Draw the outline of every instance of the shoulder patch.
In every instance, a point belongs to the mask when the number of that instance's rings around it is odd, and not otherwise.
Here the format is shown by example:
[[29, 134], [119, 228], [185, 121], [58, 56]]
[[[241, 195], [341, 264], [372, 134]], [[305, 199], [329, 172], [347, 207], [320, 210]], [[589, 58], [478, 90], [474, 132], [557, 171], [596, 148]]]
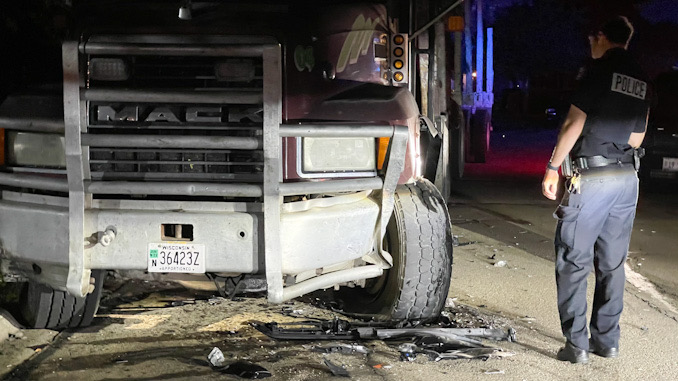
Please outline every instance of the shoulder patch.
[[647, 83], [638, 79], [632, 77], [617, 73], [613, 73], [611, 89], [612, 91], [644, 100], [646, 96], [647, 88]]

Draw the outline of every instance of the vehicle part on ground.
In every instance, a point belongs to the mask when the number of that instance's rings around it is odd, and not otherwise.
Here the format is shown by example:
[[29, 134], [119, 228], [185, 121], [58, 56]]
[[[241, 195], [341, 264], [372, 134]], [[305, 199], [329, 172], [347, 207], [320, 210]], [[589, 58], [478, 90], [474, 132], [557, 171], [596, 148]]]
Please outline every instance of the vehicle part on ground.
[[399, 186], [396, 191], [394, 212], [388, 225], [384, 241], [386, 250], [393, 256], [393, 267], [385, 272], [381, 277], [369, 280], [364, 289], [357, 288], [338, 291], [337, 297], [343, 304], [344, 312], [355, 316], [372, 318], [377, 321], [386, 321], [395, 322], [412, 321], [427, 322], [436, 318], [444, 306], [448, 291], [452, 269], [452, 238], [450, 221], [444, 200], [437, 188], [426, 179], [421, 179], [415, 183]]
[[272, 373], [263, 367], [256, 364], [251, 363], [243, 361], [239, 361], [222, 367], [213, 367], [213, 369], [221, 373], [233, 375], [237, 376], [241, 378], [250, 379], [261, 379], [271, 377]]
[[363, 345], [355, 344], [334, 343], [330, 345], [324, 346], [316, 346], [312, 348], [312, 352], [329, 353], [354, 354], [359, 354], [366, 355], [370, 353], [369, 349]]
[[346, 369], [342, 366], [337, 365], [333, 363], [328, 359], [324, 357], [324, 363], [330, 370], [334, 376], [345, 377], [350, 377], [350, 375]]
[[516, 342], [516, 332], [512, 327], [506, 330], [485, 328], [447, 328], [425, 327], [391, 328], [385, 328], [381, 326], [370, 326], [376, 323], [362, 323], [352, 324], [345, 320], [335, 318], [331, 320], [306, 321], [287, 323], [253, 323], [255, 328], [269, 337], [280, 340], [332, 340], [336, 339], [349, 340], [368, 340], [373, 339], [386, 340], [408, 338], [416, 338], [425, 343], [432, 342], [440, 346], [457, 346], [478, 347], [482, 345], [479, 338], [501, 341]]
[[[368, 337], [372, 336], [383, 340], [414, 336], [421, 337], [429, 336], [446, 341], [460, 341], [472, 344], [476, 344], [480, 342], [471, 338], [481, 338], [499, 341], [516, 342], [516, 332], [512, 327], [507, 330], [484, 328], [409, 328], [389, 329], [365, 327], [357, 329], [361, 337]], [[372, 333], [368, 332], [372, 329]]]
[[411, 343], [406, 343], [399, 346], [400, 358], [401, 361], [414, 361], [419, 353], [428, 356], [430, 361], [434, 361], [462, 359], [477, 359], [486, 360], [490, 358], [497, 357], [495, 358], [507, 357], [515, 355], [514, 353], [501, 351], [503, 350], [499, 348], [483, 347], [473, 347], [449, 350], [446, 350], [441, 352], [431, 349], [423, 348]]
[[106, 271], [102, 270], [96, 270], [91, 273], [93, 290], [84, 297], [77, 297], [64, 291], [56, 290], [46, 285], [32, 281], [27, 282], [22, 296], [21, 307], [23, 317], [28, 327], [33, 328], [60, 329], [85, 327], [90, 325], [98, 309]]
[[360, 335], [352, 326], [348, 321], [336, 318], [332, 320], [307, 321], [279, 324], [274, 322], [265, 324], [255, 323], [251, 324], [259, 331], [272, 338], [280, 340], [336, 340], [342, 339], [349, 340], [356, 340], [360, 339]]

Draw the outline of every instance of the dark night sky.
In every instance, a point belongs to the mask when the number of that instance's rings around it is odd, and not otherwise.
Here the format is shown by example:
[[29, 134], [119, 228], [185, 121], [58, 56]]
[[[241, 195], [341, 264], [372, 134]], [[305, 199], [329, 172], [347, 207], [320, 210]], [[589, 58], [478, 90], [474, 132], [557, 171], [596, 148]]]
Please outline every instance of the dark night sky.
[[642, 17], [653, 23], [660, 22], [678, 23], [678, 1], [674, 0], [655, 0], [639, 6]]

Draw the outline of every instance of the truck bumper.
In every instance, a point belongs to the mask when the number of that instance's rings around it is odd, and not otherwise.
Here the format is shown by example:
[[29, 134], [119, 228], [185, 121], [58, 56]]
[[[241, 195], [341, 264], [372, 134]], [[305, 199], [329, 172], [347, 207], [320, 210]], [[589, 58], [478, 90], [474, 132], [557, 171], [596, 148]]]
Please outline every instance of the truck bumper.
[[[148, 266], [148, 244], [172, 241], [163, 238], [161, 224], [189, 225], [193, 227], [193, 243], [206, 245], [206, 272], [247, 273], [252, 274], [264, 271], [263, 238], [260, 233], [263, 229], [263, 215], [260, 204], [175, 203], [148, 201], [94, 201], [99, 208], [85, 210], [84, 240], [87, 268], [117, 270], [146, 270]], [[283, 275], [293, 275], [360, 258], [372, 250], [375, 230], [380, 210], [379, 205], [364, 192], [334, 198], [331, 203], [304, 201], [286, 204], [281, 213], [281, 249], [282, 271]], [[0, 205], [0, 239], [4, 257], [18, 263], [20, 268], [33, 270], [35, 263], [48, 274], [51, 267], [63, 269], [49, 277], [56, 280], [69, 266], [69, 221], [67, 200], [63, 198], [4, 192]], [[116, 230], [115, 239], [105, 247], [99, 239], [106, 230]]]

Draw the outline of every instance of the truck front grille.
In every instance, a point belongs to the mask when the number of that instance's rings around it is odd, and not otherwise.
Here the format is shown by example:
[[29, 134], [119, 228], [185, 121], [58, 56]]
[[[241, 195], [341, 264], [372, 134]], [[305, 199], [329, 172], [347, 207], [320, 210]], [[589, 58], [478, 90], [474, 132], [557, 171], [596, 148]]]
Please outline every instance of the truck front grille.
[[[245, 70], [242, 79], [230, 75], [226, 80], [217, 76], [216, 67], [229, 57], [173, 56], [172, 57], [140, 55], [122, 57], [129, 66], [130, 75], [127, 80], [117, 82], [88, 80], [87, 90], [96, 92], [106, 100], [90, 100], [87, 104], [87, 134], [93, 137], [105, 135], [132, 139], [139, 136], [163, 138], [174, 137], [254, 138], [261, 140], [263, 132], [262, 71], [262, 57], [235, 60], [241, 68], [250, 64], [251, 70]], [[153, 148], [123, 144], [107, 146], [93, 146], [89, 148], [89, 165], [92, 180], [115, 181], [177, 181], [231, 183], [263, 183], [263, 149], [223, 149], [196, 147]], [[228, 98], [229, 91], [245, 95], [244, 100], [233, 103], [212, 101], [211, 96]], [[145, 102], [144, 93], [153, 94], [151, 101]], [[99, 57], [89, 56], [90, 61]], [[129, 101], [134, 92], [134, 101]]]

